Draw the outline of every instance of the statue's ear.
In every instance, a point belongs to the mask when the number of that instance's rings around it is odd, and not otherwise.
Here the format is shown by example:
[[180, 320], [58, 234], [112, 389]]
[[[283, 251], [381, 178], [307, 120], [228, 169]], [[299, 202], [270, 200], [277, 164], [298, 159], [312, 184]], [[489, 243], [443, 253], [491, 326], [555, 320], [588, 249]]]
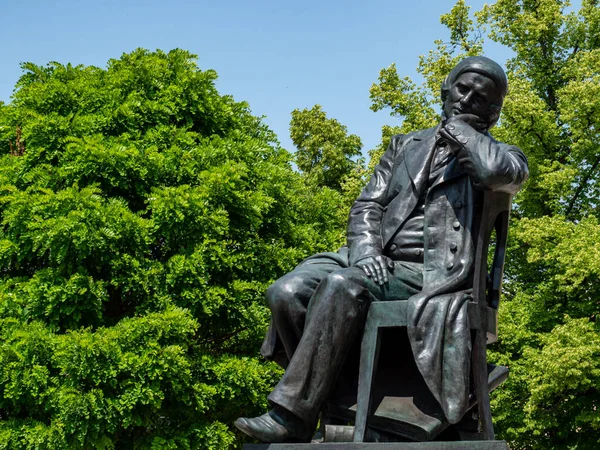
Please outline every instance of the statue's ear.
[[448, 95], [448, 92], [450, 88], [449, 83], [450, 83], [449, 78], [449, 74], [444, 80], [441, 87], [441, 96], [442, 104], [445, 103], [446, 99]]

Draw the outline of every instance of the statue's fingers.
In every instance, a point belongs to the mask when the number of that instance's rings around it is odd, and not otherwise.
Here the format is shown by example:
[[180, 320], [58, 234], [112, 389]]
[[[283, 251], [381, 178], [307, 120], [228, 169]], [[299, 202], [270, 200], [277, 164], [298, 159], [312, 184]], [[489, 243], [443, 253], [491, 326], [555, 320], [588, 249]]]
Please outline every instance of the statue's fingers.
[[382, 267], [383, 277], [383, 281], [384, 283], [388, 283], [389, 279], [388, 277], [388, 273], [387, 266], [384, 265], [383, 269]]
[[380, 278], [384, 284], [388, 282], [388, 273], [387, 262], [387, 258], [383, 256], [379, 256], [376, 260], [377, 261], [377, 265], [380, 272]]
[[449, 132], [444, 129], [440, 129], [439, 134], [443, 142], [444, 141], [448, 142], [452, 142], [454, 141], [454, 137]]
[[377, 278], [374, 280], [379, 284], [383, 284], [383, 283], [386, 278], [386, 271], [383, 270], [381, 266], [380, 261], [376, 261], [375, 267]]
[[457, 139], [455, 136], [449, 133], [446, 136], [442, 133], [439, 134], [442, 136], [442, 140], [446, 141], [449, 145], [451, 150], [455, 150], [451, 147], [462, 147], [462, 145]]
[[378, 285], [380, 282], [380, 272], [378, 269], [378, 265], [375, 263], [371, 263], [369, 268], [370, 268], [372, 274], [372, 278]]
[[482, 119], [478, 116], [473, 114], [468, 113], [464, 113], [456, 116], [454, 116], [455, 120], [461, 120], [467, 124], [471, 126], [472, 126]]
[[[439, 130], [439, 133], [440, 135], [444, 140], [455, 141], [455, 138], [451, 131], [444, 127]], [[452, 125], [447, 125], [450, 126]]]
[[372, 276], [371, 270], [369, 266], [365, 264], [358, 266], [365, 272], [366, 276], [371, 278]]

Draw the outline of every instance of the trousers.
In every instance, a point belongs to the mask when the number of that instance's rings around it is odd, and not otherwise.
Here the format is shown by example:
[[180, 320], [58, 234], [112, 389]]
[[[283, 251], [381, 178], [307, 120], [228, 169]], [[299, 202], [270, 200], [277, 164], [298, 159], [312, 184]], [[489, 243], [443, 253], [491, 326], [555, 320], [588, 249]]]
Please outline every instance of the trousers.
[[310, 427], [316, 427], [318, 415], [336, 381], [359, 330], [363, 327], [369, 305], [372, 301], [403, 300], [421, 291], [423, 280], [423, 264], [410, 262], [394, 261], [394, 270], [389, 273], [389, 282], [381, 286], [373, 282], [360, 267], [348, 267], [338, 258], [318, 258], [313, 257], [297, 266], [294, 270], [279, 279], [269, 287], [266, 293], [266, 300], [272, 314], [271, 332], [276, 332], [277, 344], [285, 355], [279, 361], [286, 369], [282, 378], [268, 398], [271, 403], [285, 409], [304, 421]]

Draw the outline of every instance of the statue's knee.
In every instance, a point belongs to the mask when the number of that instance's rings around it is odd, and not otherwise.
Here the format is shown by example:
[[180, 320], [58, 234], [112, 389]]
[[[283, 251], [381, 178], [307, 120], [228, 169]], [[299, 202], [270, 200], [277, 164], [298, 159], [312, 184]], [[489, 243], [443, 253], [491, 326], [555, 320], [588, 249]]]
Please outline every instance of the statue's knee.
[[295, 283], [291, 280], [283, 278], [276, 281], [267, 288], [265, 296], [267, 305], [273, 314], [287, 310], [291, 303], [295, 302]]
[[337, 300], [341, 296], [345, 299], [343, 303], [349, 310], [358, 309], [362, 303], [369, 299], [368, 289], [357, 274], [355, 270], [351, 269], [343, 269], [332, 273], [327, 276], [325, 289], [330, 293], [328, 297]]
[[340, 290], [347, 289], [348, 286], [352, 281], [347, 275], [344, 270], [340, 270], [329, 274], [326, 278], [326, 281], [329, 287], [335, 290], [340, 289]]

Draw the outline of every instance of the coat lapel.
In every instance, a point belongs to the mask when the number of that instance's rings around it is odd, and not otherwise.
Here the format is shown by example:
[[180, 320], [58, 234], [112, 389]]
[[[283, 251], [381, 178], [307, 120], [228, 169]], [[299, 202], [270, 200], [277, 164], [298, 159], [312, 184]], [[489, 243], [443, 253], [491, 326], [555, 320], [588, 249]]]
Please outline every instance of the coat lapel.
[[420, 193], [422, 188], [426, 184], [432, 157], [435, 146], [438, 127], [434, 127], [417, 134], [413, 137], [412, 141], [407, 144], [404, 151], [405, 156], [404, 159], [407, 171], [415, 188], [416, 193]]
[[[386, 213], [382, 222], [382, 244], [384, 248], [391, 238], [413, 210], [423, 189], [426, 189], [429, 167], [435, 146], [435, 140], [437, 128], [433, 128], [415, 134], [410, 140], [405, 143], [402, 150], [404, 167], [399, 166], [394, 175], [403, 186], [387, 206]], [[402, 181], [404, 174], [408, 174], [410, 180]]]

